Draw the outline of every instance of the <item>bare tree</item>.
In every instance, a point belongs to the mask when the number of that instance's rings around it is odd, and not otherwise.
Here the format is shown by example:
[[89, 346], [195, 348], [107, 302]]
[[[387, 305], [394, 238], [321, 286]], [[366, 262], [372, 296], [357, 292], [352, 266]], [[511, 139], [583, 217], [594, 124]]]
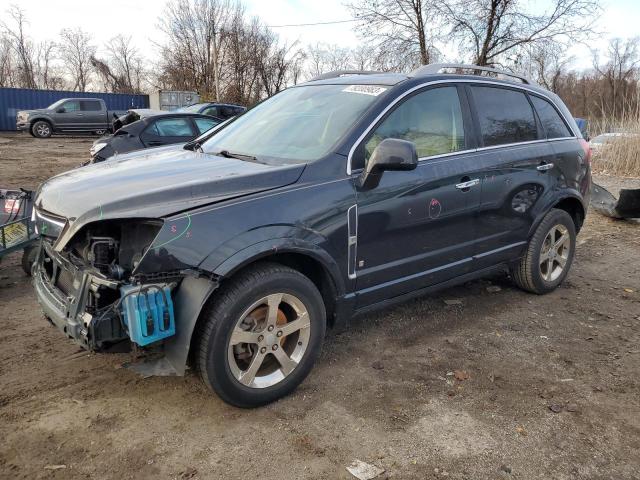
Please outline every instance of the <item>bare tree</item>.
[[554, 42], [568, 41], [575, 42], [582, 40], [592, 32], [592, 26], [600, 9], [598, 0], [550, 0], [550, 8], [540, 13], [528, 10], [524, 0], [439, 0], [438, 7], [444, 18], [452, 24], [451, 32], [460, 42], [463, 49], [471, 54], [476, 65], [494, 65], [509, 62], [509, 56], [516, 56], [522, 48], [534, 44], [550, 44]]
[[[353, 53], [351, 49], [338, 46], [334, 44], [316, 43], [315, 45], [307, 47], [306, 53], [307, 63], [307, 72], [308, 77], [314, 77], [330, 71], [354, 69]], [[365, 69], [363, 64], [361, 69]]]
[[91, 58], [91, 63], [101, 80], [104, 88], [111, 92], [120, 93], [140, 93], [142, 90], [142, 85], [144, 78], [144, 74], [143, 61], [137, 49], [132, 43], [131, 37], [126, 37], [119, 35], [110, 40], [106, 45], [107, 59], [99, 59], [94, 54]]
[[36, 50], [34, 60], [34, 72], [38, 88], [49, 89], [55, 90], [64, 88], [64, 80], [59, 67], [56, 63], [58, 52], [58, 45], [54, 42], [46, 40], [39, 43]]
[[71, 80], [72, 90], [85, 91], [91, 79], [91, 57], [95, 55], [96, 47], [91, 44], [91, 35], [85, 32], [80, 28], [74, 29], [63, 29], [60, 34], [61, 41], [60, 56], [65, 66], [66, 71]]
[[14, 87], [14, 81], [13, 54], [10, 41], [5, 34], [0, 34], [0, 87]]
[[431, 63], [438, 54], [435, 44], [438, 34], [437, 11], [434, 5], [435, 0], [355, 0], [347, 5], [355, 19], [360, 20], [358, 29], [362, 37], [371, 44], [389, 51], [393, 51], [395, 55], [410, 59], [413, 66]]
[[280, 44], [277, 35], [267, 29], [264, 29], [256, 46], [255, 65], [256, 71], [260, 78], [262, 93], [268, 97], [277, 93], [283, 89], [290, 83], [295, 84], [298, 80], [302, 71], [302, 65], [305, 58], [304, 52], [297, 47], [297, 42], [290, 44]]
[[254, 103], [263, 97], [277, 92], [299, 77], [301, 69], [301, 54], [296, 44], [282, 44], [277, 36], [256, 18], [248, 19], [242, 4], [234, 0], [170, 0], [160, 20], [160, 26], [168, 40], [159, 47], [163, 58], [158, 67], [157, 86], [164, 88], [173, 88], [198, 91], [202, 97], [248, 104]]
[[10, 25], [4, 22], [0, 22], [3, 33], [16, 57], [16, 61], [14, 67], [17, 71], [16, 80], [19, 86], [27, 88], [37, 88], [33, 65], [33, 43], [27, 36], [25, 29], [28, 22], [24, 11], [16, 5], [12, 5], [7, 11], [8, 16], [11, 20]]
[[313, 77], [334, 70], [386, 71], [400, 71], [415, 68], [415, 63], [393, 51], [371, 45], [359, 45], [354, 48], [346, 48], [331, 44], [318, 43], [306, 48], [306, 71], [307, 77]]
[[640, 65], [640, 36], [624, 40], [616, 37], [610, 41], [607, 53], [608, 60], [604, 64], [600, 63], [598, 54], [594, 53], [593, 63], [595, 71], [601, 76], [604, 82], [604, 87], [597, 93], [602, 115], [616, 118], [624, 115], [631, 110], [636, 110], [638, 106], [638, 73]]

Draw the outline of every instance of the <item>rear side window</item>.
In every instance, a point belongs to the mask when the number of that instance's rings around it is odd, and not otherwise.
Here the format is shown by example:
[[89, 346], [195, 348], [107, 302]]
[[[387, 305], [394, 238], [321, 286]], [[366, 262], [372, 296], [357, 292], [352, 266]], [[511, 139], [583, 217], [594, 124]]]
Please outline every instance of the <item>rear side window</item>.
[[165, 137], [189, 137], [194, 135], [188, 120], [183, 118], [171, 118], [167, 119], [159, 119], [148, 129], [148, 133], [158, 136]]
[[66, 113], [79, 111], [80, 109], [80, 102], [76, 100], [71, 100], [73, 101], [68, 101], [63, 104], [62, 106], [64, 109]]
[[539, 97], [531, 95], [530, 97], [540, 120], [546, 133], [547, 138], [551, 139], [556, 138], [570, 137], [573, 136], [567, 126], [551, 103]]
[[476, 108], [484, 146], [493, 146], [534, 140], [538, 138], [534, 114], [530, 103], [524, 93], [517, 91], [492, 87], [471, 86], [474, 103]]
[[427, 90], [412, 96], [393, 111], [376, 129], [365, 145], [365, 162], [369, 159], [373, 151], [381, 141], [387, 138], [396, 138], [410, 141], [415, 144], [419, 158], [458, 151], [465, 148], [463, 121], [460, 103], [456, 87], [441, 87]]
[[200, 134], [201, 134], [217, 125], [219, 123], [216, 119], [210, 118], [212, 119], [204, 118], [195, 118], [194, 120]]
[[80, 102], [81, 106], [81, 110], [84, 111], [100, 111], [102, 110], [100, 101], [82, 101]]
[[209, 107], [202, 112], [202, 114], [212, 116], [218, 117], [219, 115], [217, 107]]
[[236, 115], [235, 110], [235, 109], [231, 107], [224, 106], [220, 108], [220, 115], [219, 115], [222, 119], [226, 119], [232, 117]]

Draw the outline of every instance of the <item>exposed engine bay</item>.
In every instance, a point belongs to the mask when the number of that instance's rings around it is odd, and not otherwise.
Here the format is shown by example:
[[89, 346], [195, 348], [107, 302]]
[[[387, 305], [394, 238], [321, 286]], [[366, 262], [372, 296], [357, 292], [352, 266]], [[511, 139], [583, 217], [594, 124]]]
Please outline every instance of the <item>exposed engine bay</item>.
[[128, 351], [132, 345], [147, 346], [175, 334], [175, 320], [171, 295], [181, 278], [179, 272], [170, 272], [160, 278], [149, 279], [142, 275], [135, 275], [136, 268], [162, 226], [162, 222], [144, 220], [106, 221], [91, 224], [80, 230], [62, 252], [54, 252], [51, 240], [44, 231], [36, 287], [47, 290], [51, 304], [43, 304], [47, 317], [70, 337], [87, 349], [94, 351]]

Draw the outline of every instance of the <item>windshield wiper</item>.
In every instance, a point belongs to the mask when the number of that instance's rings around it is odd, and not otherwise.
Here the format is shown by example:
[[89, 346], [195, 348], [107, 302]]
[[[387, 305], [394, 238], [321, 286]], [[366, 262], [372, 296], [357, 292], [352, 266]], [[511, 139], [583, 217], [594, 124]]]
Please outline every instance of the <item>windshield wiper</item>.
[[192, 141], [187, 143], [186, 143], [183, 148], [188, 150], [195, 151], [199, 151], [200, 153], [204, 153], [202, 147], [200, 143], [196, 141]]
[[249, 155], [231, 152], [227, 150], [223, 150], [219, 152], [218, 151], [217, 155], [227, 158], [231, 158], [243, 160], [257, 163], [266, 164], [265, 162], [259, 161], [256, 157]]

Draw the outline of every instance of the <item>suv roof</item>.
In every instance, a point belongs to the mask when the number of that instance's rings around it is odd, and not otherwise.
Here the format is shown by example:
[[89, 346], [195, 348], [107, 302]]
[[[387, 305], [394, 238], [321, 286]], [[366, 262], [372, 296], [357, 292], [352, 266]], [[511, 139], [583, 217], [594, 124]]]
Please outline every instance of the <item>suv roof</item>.
[[[409, 74], [389, 73], [371, 71], [339, 70], [326, 73], [311, 79], [305, 83], [324, 84], [354, 84], [354, 77], [358, 77], [357, 83], [366, 85], [371, 84], [392, 86], [410, 79], [424, 79], [428, 78], [433, 80], [469, 77], [486, 81], [487, 77], [494, 81], [509, 84], [514, 83], [531, 87], [538, 87], [533, 81], [524, 75], [494, 68], [467, 64], [442, 63], [425, 65], [416, 69]], [[463, 73], [471, 70], [472, 74]], [[481, 75], [484, 71], [487, 75]], [[446, 73], [447, 69], [451, 72]]]

